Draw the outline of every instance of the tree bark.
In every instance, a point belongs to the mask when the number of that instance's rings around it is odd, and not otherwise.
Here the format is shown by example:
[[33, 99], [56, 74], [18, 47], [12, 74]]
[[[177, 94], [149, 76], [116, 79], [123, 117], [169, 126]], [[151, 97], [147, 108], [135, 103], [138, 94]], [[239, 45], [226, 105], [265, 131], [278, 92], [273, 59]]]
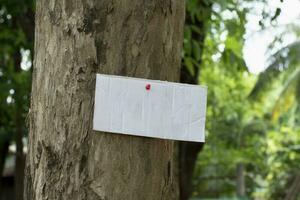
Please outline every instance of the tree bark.
[[245, 173], [245, 167], [244, 163], [238, 163], [236, 167], [236, 192], [238, 197], [242, 198], [246, 196], [246, 190]]
[[285, 197], [284, 200], [294, 200], [299, 199], [300, 195], [300, 172], [296, 173], [298, 174], [295, 174], [292, 182], [290, 186], [289, 186]]
[[178, 199], [178, 184], [174, 171], [174, 154], [172, 141], [120, 135], [93, 131], [92, 127], [95, 81], [96, 73], [102, 73], [174, 81], [179, 81], [181, 47], [182, 47], [185, 1], [177, 0], [155, 0], [151, 1], [129, 0], [118, 1], [104, 0], [74, 1], [37, 0], [36, 17], [35, 56], [32, 89], [32, 98], [30, 116], [29, 152], [27, 159], [25, 198], [29, 200], [58, 199], [102, 199], [115, 200], [124, 199], [137, 200]]

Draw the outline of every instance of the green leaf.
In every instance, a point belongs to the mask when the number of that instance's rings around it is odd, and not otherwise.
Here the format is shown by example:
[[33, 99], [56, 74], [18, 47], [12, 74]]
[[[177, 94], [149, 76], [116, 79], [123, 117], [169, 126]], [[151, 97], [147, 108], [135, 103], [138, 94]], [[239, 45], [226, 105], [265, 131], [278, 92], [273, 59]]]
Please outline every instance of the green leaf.
[[184, 64], [188, 70], [191, 75], [194, 75], [195, 73], [194, 68], [193, 59], [189, 57], [185, 57], [187, 58], [184, 58]]
[[196, 40], [192, 40], [193, 52], [194, 58], [195, 56], [196, 61], [200, 61], [201, 59], [201, 49], [199, 44]]

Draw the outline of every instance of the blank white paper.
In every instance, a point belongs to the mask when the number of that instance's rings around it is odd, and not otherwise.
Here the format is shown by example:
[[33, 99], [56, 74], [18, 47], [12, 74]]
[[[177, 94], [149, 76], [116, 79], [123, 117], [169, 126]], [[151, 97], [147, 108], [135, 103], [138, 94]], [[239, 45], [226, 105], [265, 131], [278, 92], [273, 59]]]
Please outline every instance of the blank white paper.
[[[204, 142], [205, 138], [205, 123], [207, 92], [207, 88], [203, 86], [184, 84], [162, 81], [135, 78], [97, 74], [96, 81], [95, 99], [93, 128], [94, 130], [122, 134], [176, 140], [187, 141]], [[146, 89], [149, 84], [150, 88]]]

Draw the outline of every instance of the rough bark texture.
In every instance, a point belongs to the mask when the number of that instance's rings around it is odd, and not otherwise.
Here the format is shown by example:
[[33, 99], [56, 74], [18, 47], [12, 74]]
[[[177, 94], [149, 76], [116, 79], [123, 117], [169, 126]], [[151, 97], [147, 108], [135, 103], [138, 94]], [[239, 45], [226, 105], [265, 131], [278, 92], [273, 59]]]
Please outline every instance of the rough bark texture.
[[30, 116], [29, 153], [27, 157], [25, 198], [29, 200], [58, 199], [100, 199], [117, 200], [121, 199], [136, 200], [147, 199], [151, 200], [164, 199], [178, 199], [177, 182], [174, 173], [174, 154], [172, 141], [120, 135], [92, 131], [92, 125], [95, 81], [96, 73], [112, 74], [173, 81], [178, 81], [180, 70], [180, 56], [183, 36], [184, 10], [185, 1], [177, 0], [155, 0], [151, 1], [131, 0], [114, 1], [110, 0], [89, 0], [85, 1], [73, 0], [41, 0], [37, 2], [36, 17], [35, 58], [33, 74], [32, 97]]

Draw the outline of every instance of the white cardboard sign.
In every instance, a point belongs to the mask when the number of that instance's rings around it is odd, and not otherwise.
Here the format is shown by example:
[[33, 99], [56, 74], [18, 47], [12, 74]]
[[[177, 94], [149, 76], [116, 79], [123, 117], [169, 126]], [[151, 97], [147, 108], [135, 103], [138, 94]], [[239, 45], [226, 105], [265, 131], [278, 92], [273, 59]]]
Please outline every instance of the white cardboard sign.
[[117, 76], [97, 74], [96, 83], [95, 100], [93, 129], [99, 131], [158, 138], [175, 140], [204, 142], [206, 105], [207, 91], [206, 87], [195, 85], [184, 84], [162, 81], [133, 78]]

